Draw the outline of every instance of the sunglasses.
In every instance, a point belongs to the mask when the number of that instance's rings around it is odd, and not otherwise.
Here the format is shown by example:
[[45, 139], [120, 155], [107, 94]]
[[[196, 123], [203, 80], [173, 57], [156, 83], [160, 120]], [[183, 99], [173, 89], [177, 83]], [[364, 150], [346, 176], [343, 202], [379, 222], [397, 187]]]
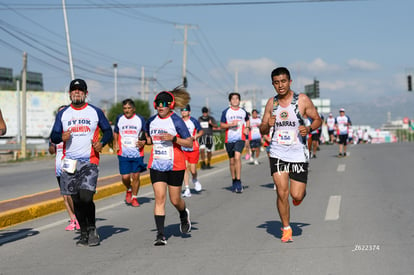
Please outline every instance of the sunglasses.
[[181, 109], [181, 111], [190, 111], [188, 109], [184, 108], [185, 109]]
[[155, 101], [156, 108], [157, 107], [169, 107], [171, 103], [172, 102], [159, 101]]

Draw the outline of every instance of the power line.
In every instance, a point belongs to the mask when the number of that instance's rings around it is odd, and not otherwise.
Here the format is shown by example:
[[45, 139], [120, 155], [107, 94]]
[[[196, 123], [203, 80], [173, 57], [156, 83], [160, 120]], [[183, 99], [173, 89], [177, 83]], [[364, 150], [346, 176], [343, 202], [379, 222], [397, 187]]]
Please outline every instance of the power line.
[[[289, 4], [306, 3], [315, 3], [338, 2], [353, 2], [370, 1], [368, 0], [286, 0], [282, 1], [259, 1], [237, 2], [215, 2], [193, 3], [168, 3], [136, 4], [130, 4], [132, 3], [124, 4], [119, 3], [107, 4], [67, 4], [67, 9], [120, 9], [143, 8], [166, 8], [189, 7], [217, 6], [241, 6], [264, 5]], [[42, 10], [61, 9], [61, 4], [41, 4], [43, 3], [35, 4], [27, 4], [11, 3], [7, 5], [15, 9], [24, 10]], [[9, 8], [0, 8], [0, 10], [5, 10]]]

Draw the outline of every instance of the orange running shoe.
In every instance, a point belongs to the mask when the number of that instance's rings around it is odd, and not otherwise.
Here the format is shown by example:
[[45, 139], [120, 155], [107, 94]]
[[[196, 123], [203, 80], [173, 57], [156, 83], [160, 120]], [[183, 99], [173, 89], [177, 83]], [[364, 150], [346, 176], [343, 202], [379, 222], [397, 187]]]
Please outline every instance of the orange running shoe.
[[130, 190], [129, 189], [126, 193], [125, 201], [127, 204], [131, 204], [132, 202], [132, 191]]
[[137, 202], [137, 198], [132, 198], [131, 206], [135, 207], [139, 207], [140, 205], [138, 201]]
[[292, 235], [292, 230], [291, 228], [287, 229], [281, 228], [282, 232], [282, 236], [281, 241], [284, 243], [293, 242]]
[[305, 197], [306, 197], [306, 190], [304, 194], [304, 195], [302, 199], [302, 200], [298, 200], [292, 199], [292, 202], [294, 206], [296, 206], [300, 205]]

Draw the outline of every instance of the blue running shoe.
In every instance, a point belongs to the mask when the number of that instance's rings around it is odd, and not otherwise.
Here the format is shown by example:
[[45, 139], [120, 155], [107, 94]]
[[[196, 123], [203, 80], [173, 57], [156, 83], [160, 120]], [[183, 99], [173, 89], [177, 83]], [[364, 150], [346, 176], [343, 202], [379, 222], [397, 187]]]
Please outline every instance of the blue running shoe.
[[242, 193], [243, 191], [243, 187], [241, 181], [242, 180], [237, 180], [236, 183], [236, 193]]

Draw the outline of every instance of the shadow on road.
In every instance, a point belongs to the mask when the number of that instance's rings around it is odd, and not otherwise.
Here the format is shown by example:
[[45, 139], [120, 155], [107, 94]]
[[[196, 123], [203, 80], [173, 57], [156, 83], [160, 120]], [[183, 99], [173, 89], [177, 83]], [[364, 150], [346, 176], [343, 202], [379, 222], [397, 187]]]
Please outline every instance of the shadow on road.
[[33, 230], [33, 228], [23, 228], [23, 229], [7, 231], [0, 231], [0, 246], [7, 243], [19, 240], [39, 234], [39, 231]]
[[[266, 221], [265, 223], [258, 226], [256, 227], [259, 228], [265, 228], [267, 233], [274, 236], [276, 238], [281, 239], [282, 235], [281, 228], [283, 227], [281, 222], [279, 221]], [[311, 224], [303, 223], [297, 223], [291, 222], [290, 225], [292, 229], [292, 235], [295, 236], [300, 236], [302, 233], [302, 227], [308, 226]]]

